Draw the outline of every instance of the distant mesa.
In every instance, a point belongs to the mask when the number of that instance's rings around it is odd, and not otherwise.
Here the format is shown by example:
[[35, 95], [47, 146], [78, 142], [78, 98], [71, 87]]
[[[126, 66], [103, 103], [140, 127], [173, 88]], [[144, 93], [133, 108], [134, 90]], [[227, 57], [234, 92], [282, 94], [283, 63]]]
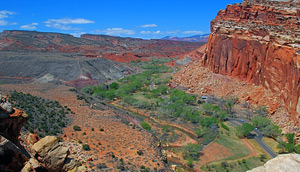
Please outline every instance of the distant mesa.
[[193, 42], [204, 42], [204, 43], [208, 42], [208, 40], [209, 34], [205, 34], [201, 35], [197, 35], [188, 37], [177, 37], [167, 36], [161, 39], [164, 40], [180, 41]]

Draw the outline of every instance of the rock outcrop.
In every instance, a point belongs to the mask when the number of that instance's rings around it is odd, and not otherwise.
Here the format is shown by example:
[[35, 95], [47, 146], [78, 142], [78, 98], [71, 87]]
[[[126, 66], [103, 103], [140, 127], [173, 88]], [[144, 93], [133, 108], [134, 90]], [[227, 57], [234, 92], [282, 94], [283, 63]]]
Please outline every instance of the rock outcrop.
[[0, 135], [0, 171], [8, 172], [19, 171], [23, 168], [24, 164], [28, 159], [23, 153], [20, 148], [13, 143], [11, 141]]
[[203, 57], [203, 62], [204, 66], [208, 66], [213, 72], [232, 76], [263, 87], [279, 96], [290, 115], [290, 119], [295, 125], [299, 124], [300, 110], [300, 28], [300, 9], [299, 11], [300, 4], [298, 0], [272, 0], [245, 0], [240, 4], [228, 5], [226, 10], [220, 10], [217, 16], [211, 23], [211, 33], [207, 47], [206, 53]]
[[12, 109], [11, 104], [7, 101], [7, 97], [0, 93], [0, 171], [20, 171], [25, 163], [28, 159], [28, 155], [20, 144], [18, 139], [20, 134], [21, 129], [27, 120], [28, 118], [27, 114], [21, 110], [16, 109]]
[[[38, 141], [37, 135], [32, 133], [27, 134], [27, 138], [26, 141], [28, 149], [32, 154], [30, 159], [30, 155], [24, 147], [20, 144], [19, 139], [21, 129], [27, 120], [28, 118], [27, 114], [21, 110], [6, 108], [12, 105], [7, 101], [7, 97], [3, 96], [0, 92], [0, 171], [7, 172], [20, 171], [24, 172], [35, 171], [49, 171], [53, 172], [68, 171], [72, 170], [75, 171], [79, 171], [83, 170], [83, 167], [76, 167], [80, 165], [74, 158], [68, 157], [69, 153], [69, 149], [61, 144], [59, 144], [58, 139], [54, 136], [48, 136]], [[5, 107], [1, 106], [5, 104]]]
[[[33, 145], [32, 149], [33, 149], [35, 153], [34, 157], [36, 158], [38, 162], [42, 164], [43, 167], [49, 171], [57, 172], [61, 171], [62, 168], [66, 161], [69, 154], [69, 149], [60, 145], [59, 146], [58, 139], [54, 136], [46, 136]], [[69, 170], [73, 169], [75, 166], [74, 160], [69, 160], [70, 162], [72, 161], [73, 166], [69, 167], [68, 171]]]
[[298, 154], [283, 154], [285, 155], [280, 155], [275, 158], [270, 160], [262, 166], [256, 168], [249, 171], [247, 172], [293, 172], [300, 171], [300, 155]]

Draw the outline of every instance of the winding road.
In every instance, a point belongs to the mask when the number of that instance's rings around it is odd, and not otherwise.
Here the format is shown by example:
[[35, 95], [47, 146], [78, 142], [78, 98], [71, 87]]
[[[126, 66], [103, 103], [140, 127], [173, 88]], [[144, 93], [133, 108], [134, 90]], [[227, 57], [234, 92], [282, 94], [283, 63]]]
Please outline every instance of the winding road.
[[[263, 139], [263, 133], [256, 128], [253, 131], [254, 134], [255, 132], [255, 136], [254, 139], [260, 146], [264, 151], [270, 155], [270, 157], [274, 158], [278, 155], [265, 143], [264, 143], [262, 139]], [[229, 119], [229, 123], [230, 121], [233, 125], [238, 126], [239, 126], [246, 122], [242, 119]]]

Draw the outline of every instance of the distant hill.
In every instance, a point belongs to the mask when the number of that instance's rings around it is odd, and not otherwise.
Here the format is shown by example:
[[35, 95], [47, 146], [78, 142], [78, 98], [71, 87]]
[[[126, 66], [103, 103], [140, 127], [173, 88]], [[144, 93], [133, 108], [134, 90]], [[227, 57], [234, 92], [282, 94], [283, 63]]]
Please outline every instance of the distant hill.
[[194, 42], [206, 42], [204, 43], [208, 42], [208, 40], [209, 34], [204, 34], [202, 35], [198, 35], [187, 37], [175, 37], [169, 36], [162, 38], [162, 40], [166, 40], [179, 41]]
[[195, 42], [184, 42], [164, 40], [154, 39], [150, 40], [146, 40], [134, 38], [125, 38], [113, 36], [85, 34], [78, 38], [68, 34], [55, 33], [17, 30], [10, 30], [4, 31], [0, 34], [0, 50], [11, 51], [29, 51], [46, 52], [69, 53], [75, 53], [92, 58], [105, 58], [120, 62], [129, 62], [133, 60], [144, 60], [150, 57], [178, 57], [194, 50], [201, 46], [203, 43]]

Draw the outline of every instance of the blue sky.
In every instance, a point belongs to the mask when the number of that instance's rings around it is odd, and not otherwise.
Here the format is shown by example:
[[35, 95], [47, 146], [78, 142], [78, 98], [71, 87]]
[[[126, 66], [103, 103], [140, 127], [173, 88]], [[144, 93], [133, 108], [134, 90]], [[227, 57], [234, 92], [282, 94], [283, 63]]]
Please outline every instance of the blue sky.
[[151, 38], [161, 38], [165, 36], [176, 36], [183, 37], [201, 34], [209, 33], [210, 29], [210, 22], [217, 14], [220, 9], [225, 9], [228, 4], [239, 3], [243, 0], [229, 0], [225, 1], [219, 0], [210, 1], [188, 0], [133, 0], [87, 0], [83, 1], [71, 0], [51, 0], [47, 1], [39, 0], [40, 1], [32, 0], [27, 1], [23, 0], [6, 0], [1, 2], [0, 13], [0, 31], [16, 29], [19, 30], [33, 30], [45, 32], [51, 32], [68, 33], [77, 36], [84, 33], [112, 35], [126, 37], [135, 37], [148, 39]]

